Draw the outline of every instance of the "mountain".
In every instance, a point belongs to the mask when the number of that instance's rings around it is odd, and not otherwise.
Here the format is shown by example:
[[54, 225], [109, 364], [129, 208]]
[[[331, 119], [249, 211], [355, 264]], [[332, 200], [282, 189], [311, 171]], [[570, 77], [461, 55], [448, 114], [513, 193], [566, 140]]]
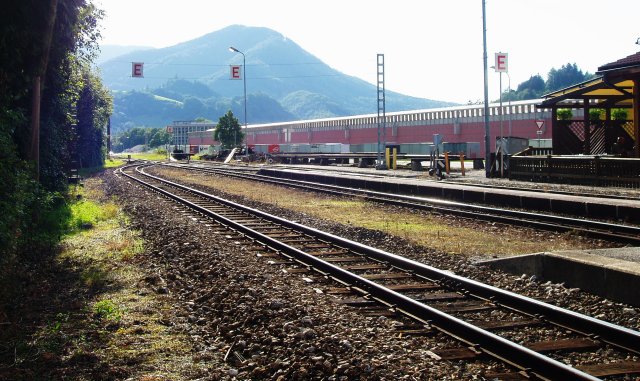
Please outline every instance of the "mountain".
[[154, 49], [152, 47], [144, 46], [133, 46], [111, 45], [100, 45], [100, 53], [95, 63], [99, 65], [107, 61], [117, 57], [134, 51]]
[[[127, 53], [103, 62], [100, 66], [104, 83], [115, 93], [113, 131], [135, 125], [163, 126], [174, 120], [185, 120], [203, 117], [216, 121], [230, 108], [243, 124], [243, 81], [230, 80], [229, 65], [242, 65], [242, 54], [229, 52], [230, 45], [240, 49], [246, 56], [247, 115], [249, 124], [375, 113], [377, 109], [377, 87], [355, 77], [346, 75], [330, 67], [281, 34], [268, 28], [233, 25], [201, 37], [166, 48], [139, 50]], [[453, 103], [411, 97], [386, 91], [386, 110], [390, 112], [403, 110], [442, 107]], [[144, 62], [144, 78], [131, 78], [131, 62]]]

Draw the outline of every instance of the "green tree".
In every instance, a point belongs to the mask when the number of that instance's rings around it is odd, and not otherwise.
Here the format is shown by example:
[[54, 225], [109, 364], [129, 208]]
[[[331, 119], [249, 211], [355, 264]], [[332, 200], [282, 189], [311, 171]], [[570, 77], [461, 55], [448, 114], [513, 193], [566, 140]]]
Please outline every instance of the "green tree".
[[155, 128], [148, 142], [149, 147], [154, 148], [163, 146], [170, 143], [171, 139], [171, 134], [168, 133], [165, 128]]
[[542, 96], [545, 90], [545, 82], [542, 77], [538, 74], [532, 76], [526, 81], [519, 84], [516, 91], [520, 95], [514, 100], [520, 100], [533, 99], [538, 98]]
[[76, 149], [79, 157], [79, 161], [82, 167], [93, 167], [103, 165], [106, 153], [105, 132], [105, 128], [112, 110], [112, 99], [108, 91], [103, 85], [100, 78], [87, 67], [83, 68], [82, 79], [83, 87], [77, 105], [77, 129], [78, 143]]
[[575, 63], [573, 64], [567, 64], [558, 69], [553, 68], [549, 71], [546, 83], [546, 91], [551, 92], [571, 86], [585, 81], [593, 77], [591, 74], [582, 72]]
[[244, 134], [241, 130], [241, 127], [237, 118], [236, 119], [230, 109], [224, 116], [220, 117], [219, 121], [214, 131], [214, 139], [221, 143], [222, 147], [227, 149], [229, 148], [238, 147], [244, 139]]

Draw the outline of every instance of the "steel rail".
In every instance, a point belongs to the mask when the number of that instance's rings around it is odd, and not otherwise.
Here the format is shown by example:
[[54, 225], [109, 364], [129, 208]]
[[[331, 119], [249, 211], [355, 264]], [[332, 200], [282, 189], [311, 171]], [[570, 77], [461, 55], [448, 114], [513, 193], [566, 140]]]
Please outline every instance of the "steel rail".
[[[512, 190], [523, 191], [542, 194], [551, 194], [586, 197], [593, 198], [602, 198], [620, 200], [637, 200], [637, 197], [633, 197], [624, 195], [618, 195], [602, 194], [590, 192], [579, 193], [574, 191], [565, 190], [541, 189], [528, 188], [515, 185], [499, 185], [479, 183], [469, 183], [468, 185], [479, 188]], [[292, 169], [300, 171], [308, 170], [311, 171], [314, 169], [303, 168], [293, 165], [279, 165], [278, 169]], [[444, 179], [437, 182], [441, 184], [460, 185], [459, 182]], [[335, 172], [344, 174], [350, 172], [346, 171], [334, 170]], [[568, 186], [572, 184], [564, 184]]]
[[[565, 379], [596, 380], [594, 377], [474, 326], [365, 279], [253, 230], [161, 189], [156, 187], [157, 191], [177, 201], [184, 202], [197, 211], [220, 220], [238, 231], [271, 247], [289, 254], [295, 255], [296, 259], [325, 273], [330, 273], [335, 279], [366, 291], [375, 298], [381, 299], [401, 310], [428, 322], [435, 322], [439, 329], [459, 338], [471, 345], [480, 344], [487, 353], [523, 369], [535, 369], [536, 373], [545, 378], [553, 379], [559, 377]], [[536, 313], [547, 313], [546, 319], [581, 320], [584, 327], [599, 328], [598, 332], [607, 337], [613, 335], [619, 338], [621, 335], [633, 337], [631, 346], [640, 344], [640, 334], [634, 331], [527, 298], [464, 278], [373, 248], [323, 232], [250, 208], [225, 200], [215, 196], [150, 175], [140, 171], [144, 175], [169, 185], [218, 202], [251, 214], [257, 215], [261, 218], [300, 230], [307, 234], [314, 235], [372, 255], [399, 267], [408, 267], [428, 278], [438, 279], [462, 285], [470, 292], [487, 296], [496, 302], [520, 304], [529, 309], [534, 308]], [[144, 184], [145, 182], [127, 174], [126, 175]]]
[[594, 220], [568, 217], [476, 205], [425, 197], [402, 195], [344, 187], [327, 184], [319, 184], [306, 181], [287, 179], [275, 179], [271, 177], [257, 174], [249, 175], [234, 173], [230, 171], [217, 169], [206, 169], [162, 164], [163, 166], [174, 167], [191, 170], [204, 170], [208, 172], [221, 173], [230, 176], [279, 185], [284, 185], [341, 196], [348, 194], [356, 195], [366, 200], [447, 214], [451, 214], [467, 218], [481, 219], [513, 225], [534, 227], [546, 230], [559, 231], [575, 231], [596, 238], [600, 238], [622, 243], [640, 245], [640, 227], [612, 223]]
[[[268, 220], [303, 232], [337, 244], [351, 250], [363, 253], [373, 258], [387, 262], [397, 267], [410, 271], [427, 278], [448, 282], [464, 289], [475, 295], [516, 309], [534, 316], [538, 316], [556, 324], [573, 328], [580, 332], [597, 334], [603, 340], [612, 344], [640, 354], [640, 332], [606, 322], [504, 290], [446, 272], [431, 266], [349, 240], [254, 209], [187, 187], [176, 184], [183, 189], [188, 189], [205, 197], [214, 197], [219, 201], [250, 213], [255, 213]], [[159, 180], [170, 182], [151, 175], [145, 174]]]

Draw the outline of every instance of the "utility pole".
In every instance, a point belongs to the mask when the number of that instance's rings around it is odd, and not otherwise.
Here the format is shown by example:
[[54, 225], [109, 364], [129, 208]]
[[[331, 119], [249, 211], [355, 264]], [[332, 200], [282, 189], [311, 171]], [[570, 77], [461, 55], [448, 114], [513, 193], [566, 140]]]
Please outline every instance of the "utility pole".
[[489, 112], [488, 80], [487, 46], [486, 33], [486, 11], [485, 0], [482, 0], [483, 29], [483, 53], [484, 75], [484, 112], [485, 134], [485, 173], [487, 178], [490, 177], [490, 155], [491, 151], [490, 146], [490, 135]]

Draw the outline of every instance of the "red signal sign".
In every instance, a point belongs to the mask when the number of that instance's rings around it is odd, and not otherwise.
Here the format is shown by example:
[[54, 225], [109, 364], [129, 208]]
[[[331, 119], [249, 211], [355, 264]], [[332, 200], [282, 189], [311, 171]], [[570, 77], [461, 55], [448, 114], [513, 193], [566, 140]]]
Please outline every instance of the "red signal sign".
[[145, 65], [141, 62], [132, 62], [132, 74], [131, 76], [135, 78], [143, 78], [143, 65]]
[[230, 65], [230, 79], [237, 80], [238, 80], [242, 79], [242, 66], [240, 65]]
[[508, 72], [508, 53], [495, 53], [495, 71], [498, 72]]

